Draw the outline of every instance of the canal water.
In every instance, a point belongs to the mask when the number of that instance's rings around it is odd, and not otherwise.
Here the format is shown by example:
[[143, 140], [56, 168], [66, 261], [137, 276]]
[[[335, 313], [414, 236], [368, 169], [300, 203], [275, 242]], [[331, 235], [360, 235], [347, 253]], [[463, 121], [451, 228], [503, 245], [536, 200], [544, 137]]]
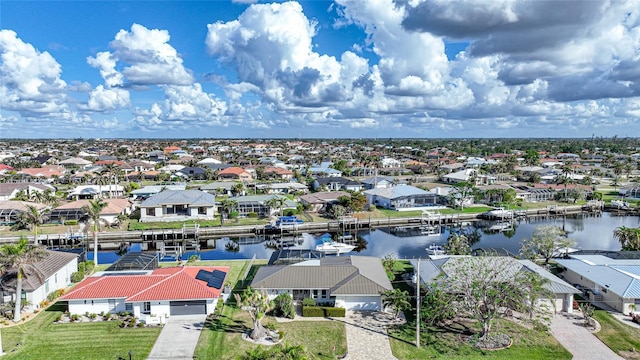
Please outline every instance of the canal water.
[[[620, 250], [620, 245], [613, 237], [613, 231], [620, 226], [633, 227], [640, 227], [640, 216], [619, 216], [606, 212], [596, 216], [584, 216], [580, 214], [573, 216], [549, 218], [534, 218], [522, 219], [510, 225], [495, 222], [481, 221], [470, 223], [462, 227], [442, 227], [439, 235], [424, 235], [416, 228], [395, 227], [360, 231], [357, 235], [356, 249], [349, 254], [382, 257], [391, 254], [400, 259], [422, 258], [427, 257], [426, 247], [432, 244], [446, 244], [446, 240], [451, 233], [461, 231], [474, 234], [480, 239], [472, 245], [472, 249], [496, 249], [505, 250], [513, 254], [518, 254], [522, 240], [531, 237], [535, 228], [544, 225], [555, 225], [565, 230], [569, 238], [575, 241], [575, 247], [585, 250]], [[192, 251], [184, 253], [183, 260], [194, 254], [198, 254], [203, 260], [250, 259], [255, 255], [257, 259], [268, 259], [274, 250], [266, 241], [255, 243], [261, 239], [232, 239], [226, 238], [208, 242], [209, 247], [198, 252]], [[296, 245], [288, 248], [297, 249], [314, 249], [320, 234], [309, 234], [305, 233], [300, 235]], [[100, 263], [111, 263], [119, 258], [114, 252], [100, 252]], [[88, 253], [90, 260], [93, 253]], [[174, 260], [172, 257], [164, 260]]]

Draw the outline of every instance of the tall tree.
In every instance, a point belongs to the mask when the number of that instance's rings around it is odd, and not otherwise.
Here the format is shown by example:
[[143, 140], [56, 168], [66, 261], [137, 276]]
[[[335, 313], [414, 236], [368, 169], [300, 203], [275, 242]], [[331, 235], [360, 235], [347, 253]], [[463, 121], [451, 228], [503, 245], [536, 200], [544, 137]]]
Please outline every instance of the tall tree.
[[235, 200], [229, 199], [225, 199], [220, 202], [219, 212], [220, 212], [221, 221], [221, 225], [224, 225], [224, 216], [230, 217], [230, 215], [233, 210], [237, 205], [239, 203]]
[[391, 307], [394, 311], [394, 316], [397, 318], [400, 312], [407, 310], [411, 308], [410, 296], [408, 291], [397, 288], [385, 291], [383, 294], [383, 305]]
[[90, 220], [93, 224], [93, 231], [94, 253], [94, 263], [96, 266], [99, 264], [98, 259], [98, 232], [100, 228], [100, 223], [105, 221], [100, 217], [102, 210], [108, 205], [105, 201], [99, 198], [95, 200], [89, 200], [89, 205], [85, 205], [82, 209], [86, 215], [88, 215]]
[[22, 216], [24, 220], [28, 225], [32, 227], [34, 234], [34, 238], [33, 243], [37, 245], [38, 230], [38, 226], [44, 222], [45, 218], [48, 213], [48, 209], [39, 209], [35, 206], [26, 204], [26, 211], [23, 211], [20, 216]]
[[268, 299], [267, 295], [250, 287], [247, 287], [242, 294], [234, 293], [234, 297], [238, 306], [240, 307], [248, 313], [253, 323], [253, 328], [249, 336], [254, 340], [262, 339], [267, 336], [268, 332], [262, 325], [261, 322], [265, 315], [271, 308], [272, 304]]
[[479, 347], [492, 337], [493, 326], [496, 320], [507, 315], [510, 310], [528, 314], [537, 311], [536, 305], [537, 301], [544, 293], [539, 285], [545, 281], [539, 279], [539, 275], [528, 271], [521, 271], [521, 265], [514, 259], [509, 257], [487, 256], [473, 257], [466, 257], [452, 258], [442, 267], [447, 276], [439, 279], [441, 288], [446, 289], [459, 314], [467, 313], [477, 320], [481, 325], [481, 335], [479, 339]]
[[43, 249], [36, 246], [30, 245], [26, 237], [21, 237], [17, 244], [5, 244], [0, 247], [0, 265], [3, 270], [15, 270], [17, 278], [15, 298], [14, 321], [18, 323], [21, 319], [22, 282], [26, 273], [32, 273], [37, 274], [38, 272], [32, 271], [33, 264], [45, 258], [49, 254]]
[[548, 264], [550, 259], [557, 253], [573, 245], [574, 241], [567, 238], [566, 236], [566, 232], [557, 226], [549, 225], [542, 226], [539, 226], [534, 229], [531, 239], [522, 239], [520, 253], [523, 257], [534, 260], [541, 258], [544, 260], [545, 265]]
[[458, 233], [452, 233], [447, 240], [447, 244], [443, 247], [447, 254], [452, 255], [469, 255], [471, 252], [471, 248], [468, 240], [466, 235]]
[[275, 196], [271, 197], [273, 198], [268, 199], [265, 203], [265, 205], [269, 206], [270, 208], [279, 209], [279, 213], [281, 217], [283, 214], [283, 209], [287, 199], [285, 197]]

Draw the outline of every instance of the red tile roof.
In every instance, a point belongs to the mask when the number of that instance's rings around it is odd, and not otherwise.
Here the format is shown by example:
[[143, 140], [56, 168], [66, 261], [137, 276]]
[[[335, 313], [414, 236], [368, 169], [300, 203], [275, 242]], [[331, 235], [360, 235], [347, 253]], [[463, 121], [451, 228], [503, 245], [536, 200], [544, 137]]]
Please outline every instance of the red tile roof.
[[230, 174], [239, 175], [247, 172], [242, 168], [240, 167], [230, 167], [225, 169], [224, 169], [219, 172], [219, 175], [223, 175]]
[[78, 284], [67, 294], [60, 299], [65, 300], [102, 299], [124, 298], [128, 302], [174, 300], [185, 300], [208, 299], [220, 297], [221, 290], [207, 286], [205, 281], [194, 279], [200, 270], [212, 271], [218, 270], [228, 273], [229, 267], [177, 267], [156, 269], [149, 275], [100, 276], [87, 278]]

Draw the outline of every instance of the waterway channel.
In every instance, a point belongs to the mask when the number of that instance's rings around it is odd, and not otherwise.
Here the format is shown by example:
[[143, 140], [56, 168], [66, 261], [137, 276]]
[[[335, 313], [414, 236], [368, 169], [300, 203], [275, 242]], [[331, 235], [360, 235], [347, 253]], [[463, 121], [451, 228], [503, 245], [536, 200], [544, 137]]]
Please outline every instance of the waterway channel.
[[[535, 228], [544, 225], [555, 225], [561, 227], [568, 233], [568, 237], [575, 241], [575, 247], [586, 250], [620, 250], [620, 245], [613, 237], [613, 231], [620, 226], [633, 227], [640, 227], [640, 216], [620, 216], [605, 212], [595, 216], [580, 214], [571, 216], [524, 218], [514, 222], [512, 226], [495, 230], [497, 222], [479, 221], [466, 224], [462, 231], [474, 232], [480, 236], [480, 240], [473, 245], [472, 249], [502, 249], [514, 254], [519, 252], [521, 240], [530, 238]], [[426, 247], [432, 244], [444, 244], [451, 231], [460, 231], [460, 228], [442, 227], [439, 235], [424, 235], [417, 229], [401, 227], [389, 227], [360, 231], [357, 235], [358, 241], [354, 244], [358, 246], [351, 254], [383, 257], [388, 254], [392, 254], [401, 259], [427, 257]], [[254, 255], [259, 259], [268, 259], [274, 250], [259, 238], [226, 239], [207, 240], [207, 248], [203, 248], [199, 251], [190, 251], [183, 254], [184, 259], [196, 253], [204, 260], [239, 259], [251, 259]], [[298, 244], [289, 248], [302, 249], [311, 249], [315, 247], [319, 234], [300, 233]], [[117, 261], [118, 255], [112, 251], [104, 251], [99, 254], [100, 263], [110, 263]], [[92, 253], [88, 253], [88, 258], [92, 259]], [[164, 260], [174, 260], [169, 257]]]

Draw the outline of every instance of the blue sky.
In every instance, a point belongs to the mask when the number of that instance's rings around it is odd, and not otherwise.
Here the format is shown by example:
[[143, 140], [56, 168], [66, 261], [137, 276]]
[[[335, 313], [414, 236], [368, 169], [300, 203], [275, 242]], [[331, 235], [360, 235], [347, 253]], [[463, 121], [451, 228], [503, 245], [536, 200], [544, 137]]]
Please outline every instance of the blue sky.
[[356, 0], [289, 2], [161, 1], [1, 1], [0, 12], [0, 138], [28, 137], [164, 137], [253, 138], [296, 137], [550, 137], [637, 136], [640, 132], [640, 16], [635, 1], [575, 1], [569, 2], [494, 0], [457, 1], [445, 0], [398, 2], [387, 0]]

